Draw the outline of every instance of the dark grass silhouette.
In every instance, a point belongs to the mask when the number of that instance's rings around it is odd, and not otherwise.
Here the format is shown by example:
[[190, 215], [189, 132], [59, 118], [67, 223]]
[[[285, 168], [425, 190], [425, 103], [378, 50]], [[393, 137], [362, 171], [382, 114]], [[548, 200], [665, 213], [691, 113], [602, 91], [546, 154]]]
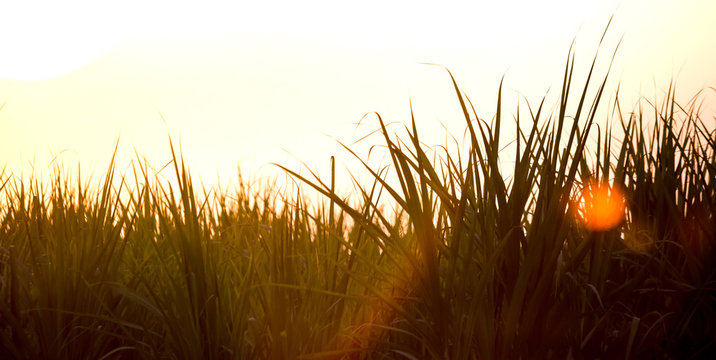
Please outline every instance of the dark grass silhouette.
[[[78, 172], [76, 181], [60, 169], [47, 188], [37, 178], [22, 182], [3, 172], [0, 182], [0, 359], [322, 359], [439, 358], [443, 359], [512, 358], [600, 358], [705, 357], [715, 351], [716, 195], [716, 133], [701, 121], [695, 101], [683, 107], [676, 103], [673, 86], [659, 106], [615, 119], [604, 129], [594, 125], [607, 78], [598, 83], [595, 98], [586, 97], [593, 82], [594, 63], [575, 99], [574, 55], [569, 53], [557, 112], [546, 115], [543, 104], [529, 107], [528, 119], [516, 112], [514, 168], [500, 167], [503, 113], [500, 96], [493, 124], [480, 120], [455, 82], [455, 94], [465, 116], [469, 150], [429, 157], [413, 120], [406, 138], [395, 138], [377, 115], [391, 167], [365, 170], [373, 175], [373, 184], [355, 184], [359, 201], [350, 201], [334, 191], [335, 182], [305, 177], [289, 169], [284, 170], [325, 197], [327, 202], [309, 208], [301, 192], [280, 192], [267, 185], [258, 194], [242, 181], [235, 192], [196, 190], [182, 158], [173, 152], [176, 186], [161, 181], [138, 161], [130, 174], [117, 175], [111, 162], [103, 186], [88, 188]], [[621, 187], [625, 197], [625, 219], [614, 229], [592, 232], [574, 220], [580, 205], [574, 192], [595, 180]], [[379, 210], [383, 196], [398, 206], [396, 213]], [[614, 126], [622, 136], [612, 136]]]

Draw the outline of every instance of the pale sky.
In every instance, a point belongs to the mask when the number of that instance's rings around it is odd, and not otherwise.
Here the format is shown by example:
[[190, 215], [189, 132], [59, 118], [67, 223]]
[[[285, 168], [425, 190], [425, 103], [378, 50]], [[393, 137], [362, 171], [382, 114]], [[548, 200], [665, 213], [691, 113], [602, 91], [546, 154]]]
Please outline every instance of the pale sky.
[[627, 109], [641, 95], [652, 98], [667, 88], [670, 79], [675, 79], [683, 101], [702, 88], [716, 85], [716, 24], [716, 0], [662, 0], [585, 1], [551, 0], [543, 1], [377, 1], [345, 2], [332, 1], [170, 2], [126, 1], [109, 6], [97, 1], [25, 1], [3, 5], [0, 20], [3, 43], [0, 47], [0, 104], [0, 164], [16, 172], [28, 172], [31, 160], [43, 172], [57, 153], [61, 161], [103, 171], [118, 136], [121, 165], [134, 156], [134, 148], [156, 165], [169, 161], [168, 132], [180, 143], [191, 168], [207, 181], [235, 176], [239, 163], [245, 173], [275, 174], [277, 169], [263, 164], [275, 161], [298, 169], [301, 160], [313, 168], [325, 169], [331, 154], [346, 160], [349, 156], [336, 145], [335, 139], [350, 143], [375, 129], [377, 122], [369, 118], [357, 129], [354, 124], [366, 113], [377, 110], [387, 122], [407, 123], [411, 99], [419, 127], [437, 143], [444, 139], [443, 125], [459, 138], [465, 127], [448, 75], [438, 67], [417, 64], [430, 61], [448, 67], [476, 106], [479, 116], [489, 120], [494, 114], [499, 80], [505, 75], [505, 111], [510, 115], [520, 97], [536, 102], [547, 93], [557, 95], [569, 45], [576, 37], [577, 81], [583, 79], [609, 16], [616, 14], [600, 56], [603, 71], [620, 37], [624, 37], [615, 61], [609, 98], [620, 81], [623, 104]]

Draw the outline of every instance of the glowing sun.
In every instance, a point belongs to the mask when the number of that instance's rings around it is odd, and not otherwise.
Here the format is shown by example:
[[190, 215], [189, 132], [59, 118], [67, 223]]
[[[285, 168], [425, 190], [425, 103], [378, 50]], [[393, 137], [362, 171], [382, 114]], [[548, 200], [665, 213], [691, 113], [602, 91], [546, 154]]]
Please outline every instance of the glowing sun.
[[604, 231], [609, 230], [617, 226], [624, 220], [626, 207], [623, 192], [616, 186], [611, 186], [607, 183], [601, 182], [596, 182], [586, 186], [582, 191], [579, 201], [578, 213], [578, 217], [582, 224], [590, 231]]

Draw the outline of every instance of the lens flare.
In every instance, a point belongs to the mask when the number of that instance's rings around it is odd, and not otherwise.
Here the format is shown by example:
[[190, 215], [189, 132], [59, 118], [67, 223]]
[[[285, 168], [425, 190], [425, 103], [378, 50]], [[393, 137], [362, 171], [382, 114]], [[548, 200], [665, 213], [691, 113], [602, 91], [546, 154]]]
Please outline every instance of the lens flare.
[[616, 186], [611, 186], [605, 182], [595, 182], [587, 186], [582, 190], [579, 205], [578, 218], [587, 229], [591, 231], [606, 231], [612, 229], [620, 224], [625, 219], [625, 199], [622, 191]]

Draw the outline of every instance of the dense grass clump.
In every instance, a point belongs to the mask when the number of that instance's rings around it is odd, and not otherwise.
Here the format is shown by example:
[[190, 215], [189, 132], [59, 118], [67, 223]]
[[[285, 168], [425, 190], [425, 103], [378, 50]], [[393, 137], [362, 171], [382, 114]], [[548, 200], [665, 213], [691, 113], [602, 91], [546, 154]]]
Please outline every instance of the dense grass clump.
[[[468, 149], [429, 157], [413, 120], [406, 138], [395, 138], [377, 115], [391, 167], [367, 170], [375, 180], [368, 186], [356, 185], [357, 202], [336, 193], [334, 180], [308, 179], [291, 170], [284, 169], [327, 199], [320, 206], [308, 207], [302, 194], [273, 191], [268, 185], [260, 193], [241, 182], [235, 192], [196, 190], [182, 159], [174, 155], [175, 186], [157, 179], [141, 162], [118, 180], [112, 163], [102, 186], [91, 188], [59, 171], [49, 187], [34, 180], [23, 182], [3, 172], [0, 190], [0, 359], [355, 359], [602, 358], [703, 357], [716, 351], [716, 217], [716, 133], [703, 123], [696, 108], [677, 105], [672, 88], [660, 106], [618, 117], [602, 130], [595, 123], [606, 80], [599, 84], [594, 98], [587, 99], [593, 65], [579, 97], [572, 99], [573, 55], [566, 68], [558, 110], [547, 115], [542, 104], [529, 110], [528, 119], [515, 113], [514, 168], [502, 165], [500, 141], [503, 116], [500, 96], [492, 125], [480, 120], [453, 79], [467, 127]], [[596, 181], [623, 192], [623, 220], [614, 228], [591, 231], [576, 219], [585, 206], [574, 194]], [[383, 196], [398, 207], [394, 213], [381, 210]]]

